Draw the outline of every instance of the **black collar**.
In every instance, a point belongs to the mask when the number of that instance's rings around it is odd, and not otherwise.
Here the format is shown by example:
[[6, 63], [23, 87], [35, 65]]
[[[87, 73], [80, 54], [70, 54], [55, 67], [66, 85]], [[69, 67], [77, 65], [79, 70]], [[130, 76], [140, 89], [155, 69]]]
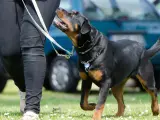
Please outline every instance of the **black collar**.
[[78, 39], [78, 47], [76, 47], [76, 50], [79, 56], [80, 60], [82, 64], [91, 63], [93, 61], [104, 51], [105, 47], [104, 48], [102, 44], [103, 42], [102, 43], [103, 39], [104, 41], [103, 34], [99, 32], [94, 28], [92, 28], [90, 32], [91, 33], [85, 34], [87, 35], [79, 36]]

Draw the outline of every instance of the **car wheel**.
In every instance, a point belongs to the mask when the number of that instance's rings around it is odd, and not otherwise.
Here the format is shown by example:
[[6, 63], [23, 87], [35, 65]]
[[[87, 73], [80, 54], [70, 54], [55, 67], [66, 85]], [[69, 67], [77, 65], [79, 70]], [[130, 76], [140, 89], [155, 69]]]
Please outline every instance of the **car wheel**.
[[46, 90], [51, 90], [51, 87], [49, 81], [48, 75], [46, 75], [43, 86], [45, 89]]
[[72, 67], [73, 67], [68, 60], [63, 57], [59, 57], [59, 56], [54, 59], [53, 60], [50, 66], [49, 73], [49, 81], [51, 88], [51, 90], [53, 90], [61, 92], [75, 92], [76, 90], [76, 89], [78, 82], [75, 77], [74, 74]]

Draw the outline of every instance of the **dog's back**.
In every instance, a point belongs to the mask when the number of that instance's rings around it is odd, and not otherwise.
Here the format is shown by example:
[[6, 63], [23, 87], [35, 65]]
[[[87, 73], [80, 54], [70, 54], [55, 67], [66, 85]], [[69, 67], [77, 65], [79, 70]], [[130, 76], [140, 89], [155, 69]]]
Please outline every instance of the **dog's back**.
[[139, 65], [141, 56], [144, 51], [145, 50], [143, 46], [136, 42], [129, 40], [122, 40], [118, 41], [115, 41], [117, 42], [111, 41], [110, 42], [111, 46], [112, 45], [114, 57], [113, 56], [114, 60], [114, 68], [112, 76], [113, 74], [113, 83], [114, 81], [113, 85], [118, 83], [122, 81], [126, 78], [133, 74], [134, 74], [134, 73], [137, 69]]

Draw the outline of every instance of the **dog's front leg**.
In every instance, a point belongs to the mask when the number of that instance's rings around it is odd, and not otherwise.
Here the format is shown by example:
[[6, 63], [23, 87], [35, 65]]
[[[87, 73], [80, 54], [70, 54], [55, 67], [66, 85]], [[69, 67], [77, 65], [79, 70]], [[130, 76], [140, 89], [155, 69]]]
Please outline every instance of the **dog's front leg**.
[[99, 81], [102, 83], [100, 83], [101, 87], [100, 85], [100, 91], [99, 95], [98, 102], [95, 109], [92, 120], [101, 120], [102, 113], [105, 105], [106, 97], [107, 99], [107, 94], [108, 94], [111, 83], [111, 78], [109, 78], [103, 81]]
[[80, 105], [83, 110], [94, 110], [96, 105], [97, 104], [92, 103], [88, 103], [88, 96], [92, 85], [92, 81], [90, 80], [82, 80], [82, 87], [81, 100]]

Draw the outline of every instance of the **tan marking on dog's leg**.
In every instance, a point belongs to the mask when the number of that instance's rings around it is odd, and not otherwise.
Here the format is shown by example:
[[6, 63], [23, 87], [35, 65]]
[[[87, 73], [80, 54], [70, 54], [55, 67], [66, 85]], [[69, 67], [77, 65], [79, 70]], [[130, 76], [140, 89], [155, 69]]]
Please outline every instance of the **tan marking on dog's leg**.
[[80, 78], [83, 80], [87, 80], [88, 77], [86, 73], [84, 72], [79, 72]]
[[159, 113], [159, 108], [157, 94], [156, 96], [155, 91], [149, 90], [147, 87], [145, 80], [143, 80], [143, 79], [140, 75], [136, 75], [136, 76], [142, 85], [145, 90], [151, 95], [152, 101], [151, 107], [153, 115], [158, 115]]
[[91, 70], [88, 72], [90, 77], [91, 77], [95, 80], [98, 81], [102, 80], [103, 72], [100, 70]]
[[112, 92], [117, 101], [118, 105], [118, 110], [116, 114], [116, 116], [123, 116], [125, 108], [125, 106], [123, 98], [123, 89], [125, 84], [128, 79], [128, 78], [124, 80], [120, 85], [112, 87], [111, 90], [112, 88]]
[[93, 115], [92, 120], [101, 120], [102, 113], [104, 108], [104, 104], [99, 108], [101, 109], [95, 110], [95, 111]]

